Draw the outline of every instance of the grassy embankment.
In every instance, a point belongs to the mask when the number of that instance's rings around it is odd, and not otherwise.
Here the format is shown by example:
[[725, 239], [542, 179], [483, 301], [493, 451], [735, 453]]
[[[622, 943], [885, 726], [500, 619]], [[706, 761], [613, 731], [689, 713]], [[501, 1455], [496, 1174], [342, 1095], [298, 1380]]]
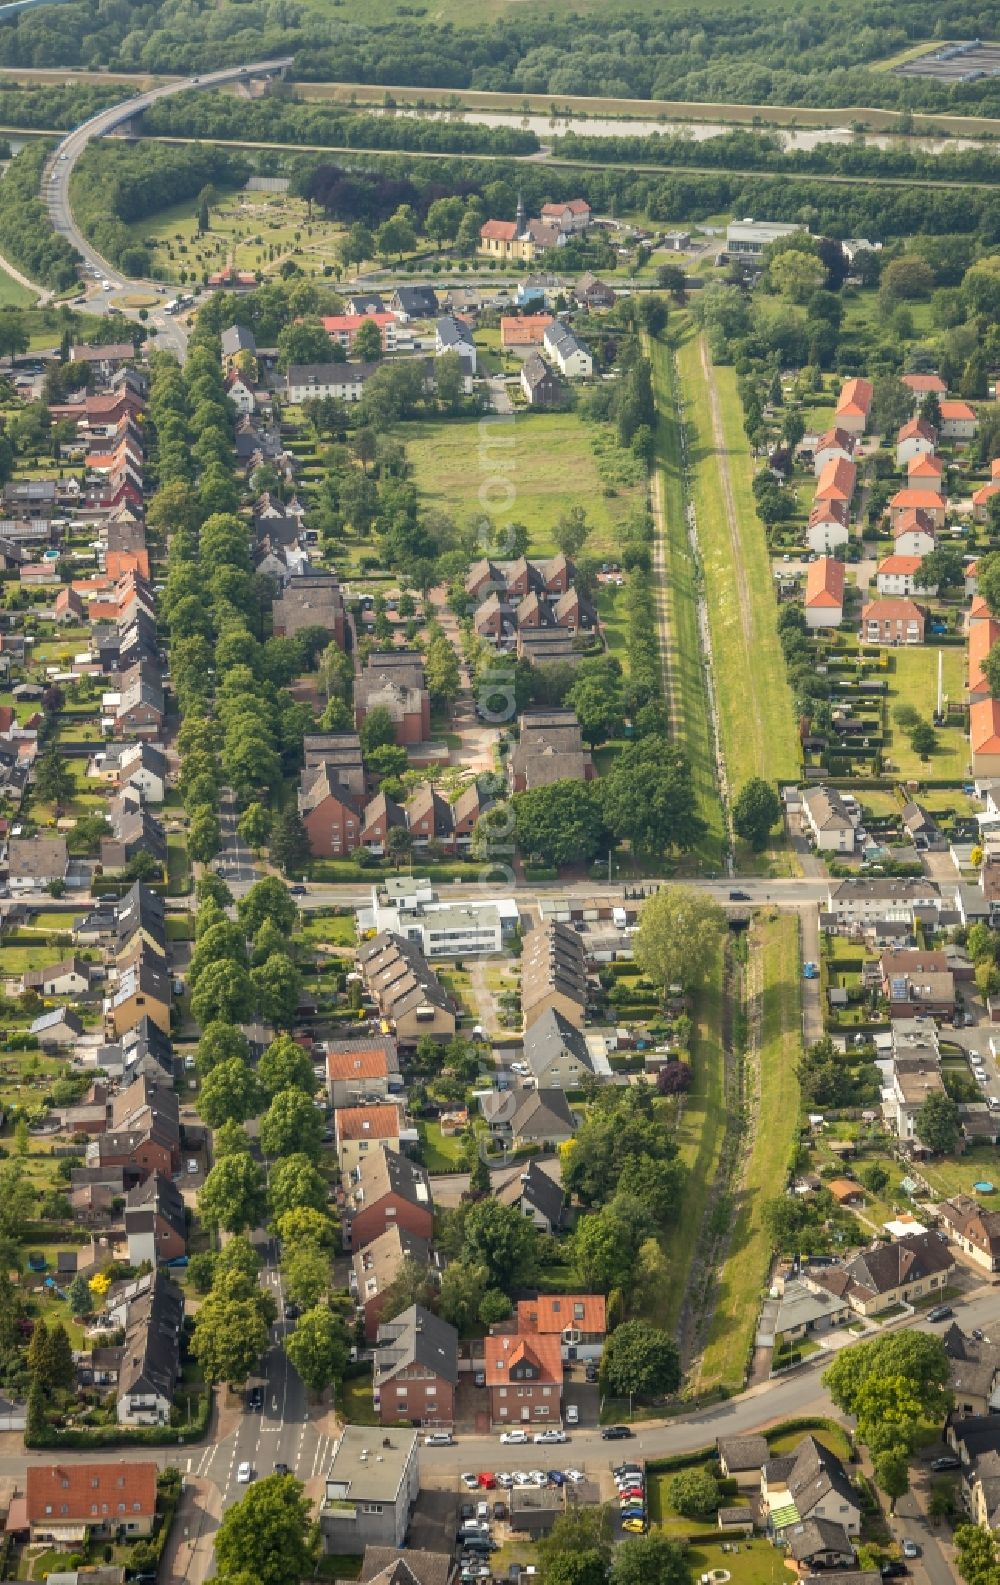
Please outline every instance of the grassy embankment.
[[757, 1088], [749, 1104], [754, 1126], [752, 1146], [734, 1193], [732, 1234], [716, 1291], [714, 1316], [697, 1383], [703, 1389], [722, 1383], [732, 1388], [741, 1387], [756, 1328], [760, 1300], [771, 1260], [771, 1241], [763, 1220], [763, 1204], [782, 1191], [799, 1120], [800, 1096], [795, 1064], [801, 1044], [801, 1000], [799, 926], [795, 916], [756, 916], [750, 935], [750, 954], [759, 958], [749, 969], [748, 980], [761, 986], [759, 1054], [748, 1055], [748, 1086]]

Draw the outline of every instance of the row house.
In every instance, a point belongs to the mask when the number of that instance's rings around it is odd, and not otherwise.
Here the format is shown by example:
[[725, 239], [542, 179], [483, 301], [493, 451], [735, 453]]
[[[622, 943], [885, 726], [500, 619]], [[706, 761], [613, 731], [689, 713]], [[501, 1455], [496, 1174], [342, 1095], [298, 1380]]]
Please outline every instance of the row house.
[[375, 708], [385, 708], [392, 719], [396, 744], [413, 747], [430, 739], [430, 696], [425, 683], [423, 665], [418, 655], [407, 650], [372, 654], [356, 681], [354, 693], [355, 725], [360, 730], [368, 713]]
[[356, 962], [382, 1018], [392, 1026], [398, 1045], [413, 1048], [425, 1035], [444, 1043], [453, 1038], [456, 1026], [455, 1006], [417, 945], [393, 933], [383, 931], [359, 947]]
[[[345, 1184], [342, 1220], [345, 1249], [356, 1251], [365, 1247], [394, 1226], [429, 1242], [433, 1236], [433, 1199], [430, 1180], [425, 1170], [383, 1138], [369, 1142], [369, 1148], [361, 1153]], [[360, 1127], [364, 1120], [354, 1119], [351, 1128]]]
[[392, 1285], [409, 1262], [427, 1270], [429, 1276], [440, 1269], [440, 1264], [428, 1240], [416, 1236], [397, 1226], [390, 1226], [385, 1232], [354, 1253], [350, 1285], [363, 1320], [364, 1335], [367, 1342], [373, 1343], [377, 1336], [382, 1315], [387, 1303]]
[[454, 1327], [421, 1305], [412, 1305], [393, 1319], [379, 1324], [373, 1363], [373, 1406], [382, 1425], [405, 1423], [415, 1426], [432, 1427], [450, 1426], [455, 1420], [455, 1395], [458, 1383], [458, 1333]]
[[510, 792], [516, 793], [564, 779], [587, 781], [594, 779], [595, 771], [590, 750], [584, 743], [579, 722], [574, 711], [565, 709], [523, 711], [518, 720], [518, 742], [510, 752], [507, 761], [507, 776]]

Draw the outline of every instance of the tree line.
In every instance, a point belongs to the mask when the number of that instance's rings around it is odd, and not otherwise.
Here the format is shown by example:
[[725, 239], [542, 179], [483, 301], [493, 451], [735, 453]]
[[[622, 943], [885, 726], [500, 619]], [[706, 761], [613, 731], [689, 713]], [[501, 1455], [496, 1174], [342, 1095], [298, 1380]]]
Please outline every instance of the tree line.
[[340, 106], [277, 100], [245, 101], [224, 95], [195, 92], [171, 97], [152, 106], [144, 115], [145, 130], [152, 134], [238, 139], [348, 147], [462, 153], [531, 154], [540, 146], [535, 133], [515, 126], [488, 127], [476, 123], [351, 112]]
[[571, 131], [552, 140], [552, 153], [559, 157], [620, 163], [703, 167], [798, 174], [830, 174], [857, 177], [910, 178], [938, 181], [969, 181], [1000, 182], [1000, 163], [992, 146], [931, 152], [902, 142], [885, 147], [859, 139], [852, 143], [821, 142], [809, 148], [789, 148], [780, 134], [738, 129], [701, 141], [684, 134], [582, 136]]
[[11, 163], [0, 185], [0, 253], [37, 283], [61, 292], [74, 284], [79, 256], [73, 245], [55, 231], [46, 207], [40, 196], [42, 170], [50, 148], [49, 144], [40, 142], [22, 150]]

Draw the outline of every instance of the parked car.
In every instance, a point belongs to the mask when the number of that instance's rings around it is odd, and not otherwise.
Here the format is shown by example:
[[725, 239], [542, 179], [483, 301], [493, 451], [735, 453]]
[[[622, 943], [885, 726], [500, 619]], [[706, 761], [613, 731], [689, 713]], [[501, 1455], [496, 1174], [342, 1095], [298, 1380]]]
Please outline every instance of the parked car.
[[[496, 1488], [497, 1483], [495, 1475], [490, 1472], [480, 1472], [478, 1476], [478, 1483], [480, 1488], [486, 1490], [492, 1490]], [[482, 1509], [486, 1507], [485, 1503], [480, 1503], [478, 1508]], [[486, 1517], [481, 1514], [480, 1517]]]
[[449, 1446], [453, 1445], [453, 1438], [451, 1433], [446, 1431], [432, 1432], [425, 1435], [424, 1442], [424, 1446]]
[[953, 1307], [945, 1303], [931, 1308], [927, 1313], [927, 1320], [934, 1323], [941, 1322], [950, 1318], [954, 1315]]
[[528, 1442], [528, 1435], [525, 1430], [518, 1428], [501, 1433], [500, 1438], [501, 1445], [520, 1445]]
[[627, 1427], [619, 1425], [602, 1427], [601, 1434], [602, 1439], [607, 1440], [618, 1440], [631, 1438], [633, 1434], [631, 1430]]
[[599, 1370], [597, 1365], [593, 1362], [587, 1362], [585, 1369], [585, 1379], [588, 1384], [597, 1384], [599, 1377]]
[[565, 1408], [564, 1417], [567, 1425], [577, 1425], [579, 1422], [579, 1409], [577, 1405], [573, 1404], [568, 1404]]
[[916, 1559], [919, 1555], [919, 1548], [915, 1542], [909, 1538], [904, 1538], [901, 1543], [901, 1548], [903, 1556], [907, 1559]]
[[464, 1487], [468, 1490], [479, 1490], [479, 1483], [477, 1475], [468, 1472], [464, 1472], [460, 1475], [460, 1479]]
[[933, 1472], [942, 1472], [961, 1468], [961, 1459], [957, 1456], [952, 1454], [942, 1456], [933, 1460], [930, 1467]]
[[880, 1568], [881, 1579], [888, 1579], [904, 1577], [908, 1575], [909, 1571], [905, 1563], [900, 1560], [891, 1559], [883, 1562]]
[[534, 1434], [533, 1441], [537, 1444], [564, 1443], [569, 1440], [565, 1432], [557, 1428], [550, 1428]]

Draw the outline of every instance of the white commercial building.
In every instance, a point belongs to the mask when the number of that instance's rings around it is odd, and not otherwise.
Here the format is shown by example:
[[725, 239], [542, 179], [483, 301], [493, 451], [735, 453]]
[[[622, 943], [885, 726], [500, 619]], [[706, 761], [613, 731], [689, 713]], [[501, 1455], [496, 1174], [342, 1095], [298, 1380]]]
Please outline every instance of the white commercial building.
[[418, 944], [426, 958], [448, 956], [456, 957], [500, 953], [519, 923], [516, 901], [508, 897], [452, 902], [440, 901], [427, 878], [394, 877], [372, 888], [371, 908], [358, 911], [359, 931], [389, 932]]

